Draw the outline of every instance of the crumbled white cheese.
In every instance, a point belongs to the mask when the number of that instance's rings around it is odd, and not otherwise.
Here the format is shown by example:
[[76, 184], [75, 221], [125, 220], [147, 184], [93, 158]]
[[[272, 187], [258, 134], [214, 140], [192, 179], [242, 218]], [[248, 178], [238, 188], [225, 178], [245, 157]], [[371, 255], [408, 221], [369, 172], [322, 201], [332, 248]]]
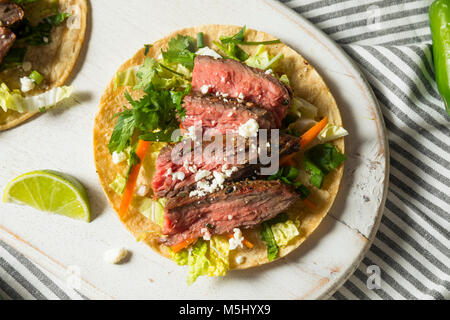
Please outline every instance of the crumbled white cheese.
[[43, 37], [43, 41], [46, 43], [50, 42], [49, 41], [48, 37]]
[[137, 189], [136, 193], [137, 195], [142, 197], [146, 196], [149, 190], [148, 186], [144, 185], [142, 185]]
[[207, 94], [212, 86], [210, 85], [205, 85], [207, 84], [203, 85], [200, 89], [201, 93], [203, 94]]
[[212, 174], [211, 173], [209, 170], [200, 170], [196, 173], [195, 180], [197, 183], [198, 181], [208, 177]]
[[239, 92], [238, 99], [244, 100], [245, 98], [244, 94], [241, 92], [240, 94]]
[[226, 80], [225, 77], [222, 76], [221, 78], [221, 82], [224, 83], [225, 83]]
[[194, 196], [202, 197], [206, 195], [207, 194], [203, 191], [199, 190], [194, 190], [189, 193], [189, 197], [196, 197]]
[[239, 135], [240, 135], [247, 138], [250, 137], [256, 137], [259, 129], [259, 126], [255, 119], [251, 119], [246, 122], [246, 123], [239, 126], [238, 131]]
[[222, 56], [212, 49], [207, 46], [204, 47], [199, 49], [198, 49], [196, 53], [197, 55], [210, 56], [216, 59], [222, 58]]
[[126, 160], [127, 158], [126, 154], [123, 152], [117, 153], [119, 152], [114, 151], [112, 154], [112, 160], [114, 164], [117, 164], [122, 162]]
[[245, 256], [240, 255], [236, 257], [235, 260], [237, 264], [241, 264], [245, 262], [246, 259]]
[[231, 117], [233, 114], [233, 112], [230, 112], [228, 115], [228, 117]]
[[223, 173], [216, 171], [214, 171], [213, 174], [215, 180], [213, 180], [215, 181], [213, 182], [217, 184], [217, 186], [222, 186], [225, 180], [225, 175]]
[[230, 169], [224, 169], [225, 164], [223, 167], [222, 165], [222, 171], [225, 175], [227, 177], [231, 177], [232, 174], [238, 170], [238, 168], [234, 166]]
[[203, 234], [203, 239], [208, 241], [209, 240], [211, 239], [211, 234], [208, 229], [209, 228], [202, 228], [201, 231], [202, 236]]
[[268, 75], [273, 74], [273, 70], [271, 69], [269, 69], [265, 71], [265, 74], [270, 74]]
[[242, 241], [244, 240], [241, 230], [238, 228], [234, 228], [233, 231], [234, 232], [233, 236], [234, 237], [229, 239], [229, 249], [232, 250], [233, 250], [239, 247], [243, 249], [243, 245]]
[[21, 91], [25, 93], [26, 92], [31, 91], [35, 86], [35, 82], [31, 79], [28, 77], [22, 77], [21, 79], [20, 77], [21, 87]]
[[228, 215], [228, 220], [232, 220], [233, 216], [232, 218], [232, 215]]
[[122, 248], [114, 248], [106, 251], [103, 256], [105, 262], [112, 264], [117, 264], [120, 262], [127, 256], [128, 252], [125, 248], [121, 247]]
[[164, 175], [164, 176], [168, 177], [167, 176], [172, 174], [172, 169], [170, 168], [169, 167]]
[[172, 173], [172, 178], [174, 181], [178, 180], [183, 181], [185, 178], [185, 173], [181, 171], [177, 171], [177, 172]]

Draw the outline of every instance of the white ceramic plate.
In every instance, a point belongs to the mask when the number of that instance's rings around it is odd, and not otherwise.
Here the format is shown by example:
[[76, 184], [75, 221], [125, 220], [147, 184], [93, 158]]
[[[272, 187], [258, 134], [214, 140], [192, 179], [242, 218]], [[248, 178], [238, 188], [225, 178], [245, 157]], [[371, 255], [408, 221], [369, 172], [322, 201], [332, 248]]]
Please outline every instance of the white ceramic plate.
[[[89, 224], [52, 215], [35, 212], [31, 208], [0, 204], [0, 237], [18, 249], [48, 271], [69, 282], [90, 298], [153, 299], [305, 299], [327, 298], [352, 274], [373, 240], [382, 214], [388, 179], [388, 148], [382, 116], [374, 96], [360, 72], [338, 46], [306, 20], [275, 1], [204, 0], [148, 1], [96, 0], [92, 2], [85, 48], [80, 58], [73, 83], [77, 90], [72, 101], [17, 128], [0, 134], [0, 185], [4, 187], [11, 178], [33, 169], [52, 169], [64, 171], [77, 177], [87, 186], [96, 218]], [[314, 234], [298, 249], [287, 257], [263, 267], [231, 272], [224, 278], [201, 278], [189, 288], [186, 284], [186, 270], [163, 258], [136, 241], [124, 228], [106, 201], [96, 175], [92, 153], [92, 126], [100, 96], [117, 68], [145, 44], [156, 40], [175, 30], [190, 26], [213, 23], [243, 25], [270, 33], [300, 52], [322, 75], [338, 102], [346, 129], [351, 133], [346, 139], [346, 153], [348, 158], [340, 191], [332, 209]], [[128, 262], [119, 266], [105, 264], [102, 257], [105, 250], [123, 245], [133, 252]], [[70, 270], [81, 275], [81, 280], [74, 282]]]

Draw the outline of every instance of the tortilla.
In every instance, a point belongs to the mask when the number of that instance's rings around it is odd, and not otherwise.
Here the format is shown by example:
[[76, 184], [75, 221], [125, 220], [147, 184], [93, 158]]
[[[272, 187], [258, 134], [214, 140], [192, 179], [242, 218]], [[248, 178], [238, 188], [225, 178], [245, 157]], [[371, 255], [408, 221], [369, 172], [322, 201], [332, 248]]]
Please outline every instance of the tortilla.
[[[0, 74], [0, 83], [4, 82], [11, 89], [21, 89], [20, 78], [28, 75], [32, 70], [36, 70], [44, 76], [44, 82], [31, 91], [26, 95], [36, 95], [49, 90], [49, 89], [63, 85], [69, 76], [74, 67], [82, 47], [85, 35], [87, 20], [87, 5], [86, 0], [58, 0], [58, 12], [68, 12], [74, 15], [68, 18], [64, 23], [52, 29], [50, 44], [42, 46], [29, 46], [23, 62], [30, 62], [32, 66], [31, 70], [25, 72], [21, 66], [4, 70]], [[6, 130], [14, 127], [25, 121], [39, 112], [25, 113], [21, 113], [10, 110], [6, 112], [0, 109], [0, 131]], [[52, 0], [42, 0], [28, 5], [25, 15], [33, 25], [37, 24], [42, 18], [37, 15], [33, 15], [33, 12], [39, 12], [52, 8]]]
[[[119, 172], [124, 177], [128, 168], [125, 163], [113, 164], [107, 145], [116, 122], [113, 118], [114, 114], [120, 111], [122, 107], [128, 104], [124, 96], [124, 91], [130, 88], [120, 88], [115, 91], [113, 79], [102, 96], [94, 127], [94, 152], [95, 162], [100, 181], [108, 199], [115, 212], [119, 211], [121, 196], [112, 190], [110, 186]], [[319, 117], [328, 116], [330, 123], [341, 126], [342, 122], [339, 110], [333, 97], [325, 83], [319, 74], [302, 56], [284, 44], [278, 44], [265, 46], [271, 55], [275, 55], [281, 51], [284, 55], [282, 70], [289, 78], [296, 96], [305, 99], [317, 107], [319, 111]], [[310, 188], [312, 192], [309, 199], [318, 206], [314, 209], [309, 208], [300, 200], [288, 210], [288, 215], [293, 220], [300, 218], [300, 235], [289, 243], [286, 247], [280, 248], [279, 258], [285, 256], [299, 246], [316, 229], [331, 207], [338, 191], [343, 172], [342, 164], [338, 169], [334, 170], [325, 178], [322, 189]], [[157, 252], [166, 257], [170, 258], [170, 254], [166, 246], [159, 244], [157, 240], [160, 227], [142, 215], [137, 209], [137, 197], [136, 195], [126, 217], [119, 217], [128, 230], [137, 238], [145, 234], [145, 243]], [[266, 245], [261, 239], [259, 233], [259, 228], [243, 231], [244, 237], [255, 245], [253, 249], [243, 248], [230, 251], [230, 269], [243, 269], [268, 263]], [[205, 36], [205, 45], [214, 48], [212, 42], [222, 36], [228, 36], [237, 33], [241, 27], [220, 25], [205, 25], [192, 28], [183, 29], [155, 42], [148, 52], [148, 56], [156, 59], [167, 45], [170, 39], [178, 34], [189, 35], [195, 38], [197, 32], [203, 32]], [[271, 40], [275, 38], [264, 32], [247, 29], [246, 36], [246, 41], [261, 41]], [[144, 49], [141, 49], [135, 56], [120, 67], [119, 72], [143, 64], [144, 60]], [[300, 180], [309, 187], [309, 177], [306, 173], [301, 160], [303, 154], [298, 154], [297, 159], [301, 173]], [[148, 153], [143, 162], [143, 167], [154, 165], [156, 158]], [[344, 138], [332, 142], [344, 153]], [[250, 54], [255, 52], [257, 46], [243, 46], [244, 50]], [[239, 265], [235, 261], [236, 256], [245, 256], [245, 261]]]

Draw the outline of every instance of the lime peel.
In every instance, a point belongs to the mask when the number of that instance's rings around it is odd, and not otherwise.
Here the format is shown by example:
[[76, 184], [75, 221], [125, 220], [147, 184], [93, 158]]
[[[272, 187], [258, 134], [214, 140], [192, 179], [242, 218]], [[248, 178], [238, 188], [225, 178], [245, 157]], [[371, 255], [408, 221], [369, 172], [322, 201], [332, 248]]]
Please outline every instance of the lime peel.
[[72, 218], [89, 222], [91, 217], [91, 213], [89, 201], [86, 190], [80, 182], [72, 176], [59, 172], [51, 170], [37, 170], [20, 175], [8, 183], [3, 195], [3, 201], [6, 203], [14, 203], [22, 205], [27, 205], [39, 210], [62, 215]]

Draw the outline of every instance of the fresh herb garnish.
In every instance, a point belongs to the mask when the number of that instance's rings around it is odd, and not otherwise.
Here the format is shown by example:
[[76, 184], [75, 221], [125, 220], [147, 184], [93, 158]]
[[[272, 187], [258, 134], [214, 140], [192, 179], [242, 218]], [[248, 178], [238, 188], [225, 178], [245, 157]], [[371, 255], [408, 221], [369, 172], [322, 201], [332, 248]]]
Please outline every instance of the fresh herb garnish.
[[66, 19], [72, 15], [71, 13], [57, 13], [57, 14], [47, 17], [44, 20], [48, 23], [53, 26], [57, 26], [61, 24]]
[[129, 93], [125, 93], [125, 96], [132, 108], [120, 112], [115, 115], [118, 119], [110, 139], [108, 146], [110, 152], [122, 152], [126, 147], [131, 145], [133, 136], [137, 133], [140, 139], [148, 141], [152, 141], [169, 142], [173, 141], [172, 137], [173, 131], [179, 128], [179, 124], [177, 116], [182, 119], [185, 111], [182, 105], [182, 99], [184, 95], [188, 94], [190, 90], [190, 85], [185, 91], [163, 90], [158, 90], [151, 84], [144, 89], [145, 96], [138, 100], [134, 100]]
[[309, 196], [310, 190], [299, 181], [295, 181], [298, 176], [300, 171], [296, 168], [291, 166], [287, 166], [279, 169], [276, 173], [272, 175], [267, 178], [269, 180], [279, 180], [286, 184], [290, 185], [299, 193], [301, 198], [304, 200]]
[[333, 169], [337, 168], [340, 164], [346, 160], [346, 155], [339, 152], [336, 146], [330, 143], [326, 143], [317, 145], [306, 152], [305, 156], [305, 160], [306, 170], [311, 173], [310, 182], [318, 188], [321, 188], [325, 175], [329, 174]]
[[195, 51], [196, 43], [192, 37], [180, 35], [178, 34], [176, 38], [173, 38], [169, 41], [167, 51], [162, 50], [162, 55], [165, 62], [170, 63], [179, 63], [190, 70], [192, 70], [194, 66]]
[[248, 59], [249, 55], [241, 48], [237, 45], [255, 45], [268, 44], [266, 45], [280, 43], [282, 42], [279, 39], [267, 41], [255, 42], [249, 42], [245, 41], [245, 36], [246, 26], [244, 25], [239, 32], [231, 36], [226, 36], [220, 37], [220, 43], [216, 41], [213, 42], [216, 46], [220, 48], [226, 56], [228, 58], [234, 59], [240, 61], [244, 61]]
[[279, 253], [279, 249], [272, 231], [271, 226], [280, 223], [285, 223], [289, 218], [285, 212], [280, 214], [272, 219], [262, 223], [261, 226], [260, 235], [262, 239], [266, 244], [267, 250], [267, 256], [269, 261], [273, 260], [277, 257]]
[[15, 48], [13, 47], [4, 58], [1, 64], [0, 70], [6, 69], [22, 65], [26, 52], [26, 48]]
[[144, 47], [144, 56], [148, 56], [147, 55], [149, 51], [152, 46], [151, 44], [145, 44]]

